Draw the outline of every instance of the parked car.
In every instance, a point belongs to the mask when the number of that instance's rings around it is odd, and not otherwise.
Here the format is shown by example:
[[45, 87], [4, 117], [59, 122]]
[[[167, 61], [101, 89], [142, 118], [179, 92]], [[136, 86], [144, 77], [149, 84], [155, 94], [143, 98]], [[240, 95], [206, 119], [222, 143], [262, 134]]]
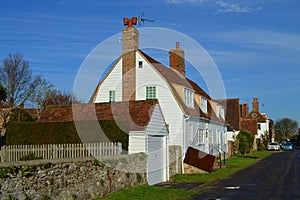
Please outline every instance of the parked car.
[[279, 151], [280, 149], [280, 145], [276, 142], [272, 142], [268, 144], [267, 149], [268, 150], [274, 150]]
[[293, 144], [290, 142], [284, 142], [286, 143], [282, 143], [282, 149], [285, 150], [293, 150]]

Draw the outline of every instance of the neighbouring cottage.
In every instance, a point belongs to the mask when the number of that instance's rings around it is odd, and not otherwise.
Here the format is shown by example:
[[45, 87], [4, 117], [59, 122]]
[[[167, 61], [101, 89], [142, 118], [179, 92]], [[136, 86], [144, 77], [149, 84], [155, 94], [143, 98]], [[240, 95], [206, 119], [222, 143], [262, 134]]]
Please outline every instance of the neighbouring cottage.
[[[226, 139], [227, 126], [225, 123], [225, 110], [224, 106], [213, 99], [194, 82], [186, 77], [185, 68], [184, 50], [180, 48], [179, 42], [174, 41], [176, 48], [169, 51], [170, 67], [165, 66], [141, 50], [139, 48], [139, 31], [133, 25], [132, 20], [131, 23], [123, 23], [129, 27], [124, 27], [122, 33], [122, 53], [110, 70], [99, 84], [91, 98], [91, 103], [117, 102], [136, 101], [152, 99], [157, 99], [162, 112], [163, 118], [168, 127], [169, 133], [168, 146], [175, 145], [182, 147], [182, 166], [184, 160], [188, 162], [190, 156], [199, 160], [192, 165], [198, 167], [201, 160], [200, 156], [189, 155], [201, 152], [209, 155], [217, 156], [221, 153], [227, 154], [227, 137]], [[133, 139], [128, 142], [130, 147], [138, 146], [138, 139]], [[129, 153], [136, 152], [135, 148], [130, 148]], [[188, 166], [184, 166], [183, 172], [188, 170]], [[138, 138], [139, 132], [133, 135]], [[188, 149], [194, 149], [189, 152]]]
[[259, 146], [262, 141], [264, 133], [265, 134], [269, 134], [271, 141], [274, 141], [274, 123], [272, 119], [268, 118], [266, 114], [264, 113], [260, 113], [259, 110], [259, 103], [258, 98], [253, 98], [252, 105], [252, 109], [250, 113], [247, 113], [248, 107], [245, 112], [246, 116], [242, 119], [242, 129], [251, 131], [255, 136], [256, 141], [256, 145]]
[[[259, 105], [258, 98], [253, 98], [252, 109], [249, 114], [249, 107], [247, 103], [241, 105], [238, 98], [231, 98], [224, 100], [217, 100], [227, 106], [226, 107], [226, 114], [225, 118], [228, 125], [227, 131], [228, 141], [233, 142], [235, 141], [235, 138], [241, 130], [246, 130], [254, 134], [255, 138], [255, 148], [259, 147], [262, 141], [262, 137], [265, 133], [269, 133], [270, 141], [268, 142], [274, 141], [274, 123], [272, 119], [268, 118], [266, 114], [259, 112]], [[231, 147], [229, 147], [230, 154], [234, 153]]]

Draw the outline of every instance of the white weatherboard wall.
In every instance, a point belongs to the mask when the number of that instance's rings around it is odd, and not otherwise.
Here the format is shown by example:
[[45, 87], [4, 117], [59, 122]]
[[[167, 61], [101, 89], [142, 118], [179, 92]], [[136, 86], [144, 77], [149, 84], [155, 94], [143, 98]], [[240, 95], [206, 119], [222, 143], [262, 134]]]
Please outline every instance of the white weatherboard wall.
[[[185, 146], [187, 147], [190, 146], [199, 150], [208, 153], [208, 154], [217, 155], [221, 152], [224, 153], [222, 152], [228, 153], [227, 144], [227, 137], [226, 133], [225, 126], [221, 124], [213, 122], [209, 122], [206, 120], [194, 117], [191, 117], [186, 123], [186, 127], [185, 134], [187, 138], [186, 137], [186, 142]], [[198, 129], [200, 129], [204, 130], [204, 143], [199, 145], [198, 141]], [[207, 138], [206, 135], [206, 127], [207, 129]]]
[[129, 131], [129, 146], [128, 148], [129, 154], [135, 153], [144, 152], [148, 155], [147, 168], [147, 174], [148, 184], [151, 185], [155, 184], [169, 180], [169, 175], [168, 168], [169, 164], [167, 143], [168, 141], [168, 131], [161, 112], [159, 105], [155, 105], [150, 121], [145, 131]]
[[128, 154], [130, 154], [142, 152], [146, 153], [146, 141], [145, 132], [143, 131], [130, 131], [129, 133], [129, 137]]
[[260, 130], [258, 130], [258, 135], [257, 133], [256, 138], [261, 138], [262, 134], [263, 136], [265, 132], [269, 132], [269, 126], [268, 121], [264, 123], [257, 123], [260, 124]]
[[112, 70], [101, 84], [100, 87], [99, 89], [98, 87], [98, 92], [94, 103], [107, 102], [109, 102], [109, 92], [110, 90], [114, 90], [115, 92], [115, 101], [122, 101], [122, 60], [121, 58], [112, 69]]
[[166, 122], [169, 126], [170, 145], [183, 145], [183, 113], [178, 105], [169, 88], [166, 82], [156, 71], [151, 65], [150, 63], [147, 63], [143, 56], [137, 52], [136, 57], [137, 67], [140, 60], [144, 63], [142, 68], [136, 67], [136, 100], [146, 100], [146, 86], [156, 86], [156, 95], [160, 105], [161, 105], [161, 109]]

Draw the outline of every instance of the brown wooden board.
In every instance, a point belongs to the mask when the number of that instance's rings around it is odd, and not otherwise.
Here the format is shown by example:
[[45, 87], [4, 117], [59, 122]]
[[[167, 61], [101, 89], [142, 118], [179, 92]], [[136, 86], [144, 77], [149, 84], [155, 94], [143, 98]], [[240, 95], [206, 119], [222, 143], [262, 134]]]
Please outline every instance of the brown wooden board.
[[215, 159], [215, 156], [211, 155], [196, 149], [189, 146], [185, 157], [184, 162], [185, 163], [190, 165], [208, 172], [212, 172]]

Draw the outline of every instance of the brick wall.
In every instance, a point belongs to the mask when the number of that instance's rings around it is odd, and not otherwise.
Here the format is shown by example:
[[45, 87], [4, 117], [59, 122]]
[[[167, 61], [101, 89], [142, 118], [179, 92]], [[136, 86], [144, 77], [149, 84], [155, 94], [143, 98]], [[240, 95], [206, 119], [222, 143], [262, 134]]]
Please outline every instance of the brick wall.
[[185, 76], [185, 65], [184, 52], [180, 47], [178, 41], [176, 44], [176, 48], [171, 50], [169, 50], [169, 53], [170, 67], [178, 72], [184, 76]]
[[135, 100], [136, 78], [136, 51], [138, 48], [138, 43], [139, 34], [138, 30], [133, 27], [127, 27], [123, 29], [122, 34], [122, 100], [124, 101]]

